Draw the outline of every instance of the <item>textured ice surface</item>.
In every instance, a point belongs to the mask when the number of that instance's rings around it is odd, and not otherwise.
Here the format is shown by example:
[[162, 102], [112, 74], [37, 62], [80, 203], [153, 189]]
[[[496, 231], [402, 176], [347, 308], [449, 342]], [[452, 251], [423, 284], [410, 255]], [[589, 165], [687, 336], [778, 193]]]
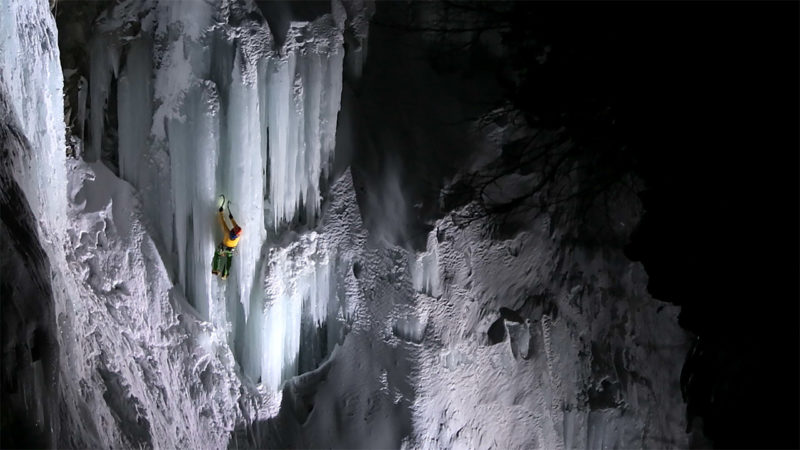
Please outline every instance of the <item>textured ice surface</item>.
[[[46, 2], [0, 2], [0, 144], [2, 151], [0, 162], [2, 224], [1, 228], [3, 272], [0, 289], [2, 298], [3, 359], [3, 410], [4, 422], [9, 412], [20, 424], [3, 424], [4, 438], [20, 431], [12, 429], [25, 424], [23, 417], [33, 422], [23, 433], [31, 446], [56, 445], [61, 430], [59, 415], [60, 405], [52, 401], [58, 397], [59, 356], [53, 342], [56, 338], [54, 291], [51, 274], [64, 262], [64, 230], [68, 227], [67, 214], [65, 151], [62, 93], [63, 80], [59, 60], [55, 23]], [[23, 404], [26, 411], [14, 410]]]
[[97, 440], [77, 441], [72, 445], [98, 446], [102, 445], [215, 448], [225, 446], [238, 414], [239, 380], [235, 374], [233, 357], [223, 334], [209, 324], [201, 322], [179, 291], [175, 289], [166, 272], [156, 248], [141, 224], [141, 212], [130, 185], [114, 176], [104, 165], [73, 162], [71, 166], [70, 198], [74, 205], [71, 217], [76, 226], [69, 236], [72, 250], [67, 256], [67, 268], [57, 285], [68, 287], [56, 302], [65, 304], [58, 316], [62, 336], [63, 385], [66, 393], [89, 403], [91, 412], [82, 410], [82, 404], [70, 405], [71, 430], [81, 430], [80, 438]]
[[428, 312], [425, 346], [419, 353], [419, 366], [413, 384], [419, 387], [414, 408], [414, 433], [410, 445], [428, 448], [452, 447], [551, 448], [650, 448], [662, 446], [667, 436], [671, 445], [686, 446], [678, 384], [679, 368], [687, 343], [676, 330], [677, 307], [666, 307], [651, 299], [646, 291], [646, 276], [642, 267], [626, 260], [620, 250], [593, 250], [565, 244], [559, 232], [550, 233], [548, 219], [533, 220], [529, 229], [510, 240], [485, 240], [485, 227], [480, 222], [461, 229], [448, 220], [438, 222], [439, 238], [429, 240], [428, 252], [435, 248], [439, 255], [438, 272], [446, 282], [441, 299], [432, 297], [423, 289], [416, 295], [417, 309]]
[[[251, 307], [261, 315], [267, 301], [285, 317], [294, 317], [295, 324], [280, 323], [292, 330], [301, 326], [293, 300], [299, 292], [271, 298], [266, 294], [262, 274], [268, 254], [267, 234], [300, 215], [313, 224], [319, 214], [321, 182], [326, 181], [332, 161], [342, 82], [343, 32], [328, 14], [311, 22], [292, 23], [284, 46], [276, 49], [266, 23], [260, 20], [252, 3], [153, 1], [125, 2], [105, 12], [98, 21], [97, 49], [92, 58], [92, 132], [90, 161], [109, 150], [102, 149], [103, 105], [117, 73], [120, 177], [132, 184], [141, 194], [143, 211], [156, 233], [154, 238], [170, 274], [186, 298], [208, 320], [228, 332], [228, 341], [255, 339], [268, 331], [253, 328], [267, 325], [263, 317], [251, 318]], [[230, 210], [244, 230], [229, 279], [221, 284], [209, 271], [214, 247], [223, 238], [215, 217], [214, 202], [219, 193], [230, 199]], [[260, 368], [263, 357], [245, 349], [245, 342], [239, 342], [236, 347], [245, 367]], [[135, 17], [143, 26], [130, 37], [126, 23]], [[278, 373], [294, 374], [293, 370], [277, 368]]]
[[646, 292], [647, 278], [640, 264], [627, 261], [620, 248], [586, 248], [552, 230], [549, 216], [530, 217], [529, 227], [511, 239], [494, 239], [489, 231], [491, 219], [478, 220], [466, 227], [455, 226], [450, 218], [437, 221], [425, 251], [417, 253], [401, 248], [375, 248], [368, 245], [348, 171], [333, 185], [332, 204], [325, 217], [323, 231], [305, 246], [309, 249], [332, 244], [347, 257], [339, 257], [331, 274], [343, 295], [328, 303], [328, 309], [336, 308], [341, 329], [330, 359], [316, 370], [285, 384], [279, 414], [262, 425], [254, 423], [239, 444], [258, 447], [485, 448], [634, 448], [687, 447], [678, 378], [688, 341], [677, 325], [677, 308], [653, 300]]
[[[57, 358], [38, 361], [32, 379], [21, 380], [27, 390], [33, 385], [39, 404], [49, 401], [48, 411], [57, 411], [57, 420], [49, 422], [53, 447], [99, 448], [104, 447], [225, 448], [239, 411], [240, 382], [234, 371], [234, 359], [222, 335], [210, 324], [200, 321], [179, 290], [175, 290], [152, 239], [144, 232], [143, 216], [132, 186], [116, 177], [105, 165], [65, 159], [62, 83], [54, 24], [47, 1], [11, 1], [0, 5], [0, 86], [5, 103], [1, 119], [5, 130], [18, 129], [19, 139], [6, 142], [11, 150], [2, 157], [21, 187], [38, 227], [24, 231], [42, 245], [50, 269], [48, 283], [52, 288], [52, 298], [32, 298], [27, 301], [53, 302], [42, 310], [52, 312], [52, 316], [38, 317], [34, 320], [51, 324], [45, 328], [57, 329]], [[56, 373], [52, 380], [35, 380], [44, 373]]]
[[63, 122], [63, 78], [60, 66], [55, 22], [45, 1], [3, 1], [0, 7], [0, 78], [13, 114], [17, 119], [22, 131], [34, 150], [23, 153], [15, 178], [25, 192], [36, 216], [40, 218], [46, 217], [55, 224], [54, 230], [65, 226], [66, 214], [66, 200], [63, 194], [66, 186], [65, 159], [65, 142]]

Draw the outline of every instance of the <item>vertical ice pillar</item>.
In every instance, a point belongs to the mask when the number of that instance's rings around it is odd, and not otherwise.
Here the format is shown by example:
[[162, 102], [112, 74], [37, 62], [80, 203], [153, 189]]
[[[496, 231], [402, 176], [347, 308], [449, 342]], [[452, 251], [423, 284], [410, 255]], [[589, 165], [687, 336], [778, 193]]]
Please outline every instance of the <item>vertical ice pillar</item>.
[[433, 297], [439, 297], [442, 295], [439, 270], [438, 251], [438, 243], [435, 231], [428, 234], [427, 245], [427, 251], [417, 255], [412, 275], [413, 286], [417, 291]]
[[[156, 241], [161, 244], [161, 254], [177, 285], [204, 315], [209, 313], [209, 276], [205, 273], [213, 253], [212, 227], [215, 223], [213, 208], [216, 196], [216, 164], [219, 154], [218, 102], [215, 86], [203, 81], [208, 65], [208, 51], [203, 40], [213, 9], [209, 4], [195, 5], [190, 2], [175, 1], [157, 3], [154, 14], [159, 19], [151, 24], [145, 21], [140, 34], [134, 40], [109, 42], [111, 37], [96, 37], [97, 53], [92, 70], [93, 126], [93, 135], [102, 135], [102, 115], [97, 114], [97, 104], [108, 94], [105, 90], [115, 66], [118, 49], [125, 49], [125, 58], [117, 87], [119, 127], [119, 150], [120, 176], [138, 189], [145, 214], [155, 228]], [[111, 30], [106, 36], [118, 36], [117, 11], [111, 9], [101, 26]], [[181, 33], [167, 32], [170, 26]], [[101, 48], [104, 44], [112, 49]]]
[[[156, 30], [143, 30], [139, 37], [128, 42], [118, 84], [119, 140], [120, 176], [136, 187], [142, 199], [144, 211], [156, 228], [166, 265], [170, 268], [175, 282], [204, 318], [221, 327], [227, 328], [227, 316], [222, 294], [212, 279], [210, 268], [215, 246], [221, 237], [214, 207], [220, 188], [218, 184], [221, 134], [219, 93], [216, 85], [208, 80], [211, 56], [204, 40], [213, 10], [213, 5], [176, 1], [158, 4]], [[104, 96], [103, 88], [113, 72], [106, 69], [114, 54], [102, 49], [95, 61], [97, 100]], [[166, 32], [169, 24], [182, 24], [180, 34]], [[96, 117], [95, 128], [102, 128], [102, 121]]]
[[222, 167], [222, 192], [227, 192], [232, 202], [230, 209], [237, 222], [244, 230], [233, 262], [232, 279], [237, 286], [238, 298], [244, 309], [245, 321], [249, 317], [250, 297], [251, 289], [254, 285], [256, 270], [266, 236], [264, 216], [264, 183], [266, 163], [263, 159], [261, 116], [259, 109], [257, 85], [248, 83], [242, 75], [243, 64], [249, 64], [237, 49], [232, 76], [228, 106], [227, 125], [229, 147], [226, 167]]
[[[206, 77], [209, 55], [206, 39], [217, 6], [212, 2], [200, 2], [189, 0], [156, 1], [151, 5], [155, 21], [151, 23], [143, 22], [149, 29], [143, 30], [154, 39], [153, 107], [150, 151], [148, 155], [149, 166], [148, 182], [139, 188], [147, 191], [144, 200], [146, 213], [156, 225], [168, 268], [181, 284], [186, 293], [187, 274], [193, 270], [187, 264], [187, 250], [194, 245], [187, 239], [194, 239], [193, 222], [197, 220], [214, 221], [214, 217], [191, 216], [192, 203], [187, 203], [193, 196], [196, 185], [207, 187], [213, 179], [199, 179], [191, 172], [195, 159], [217, 158], [219, 152], [202, 153], [198, 144], [203, 134], [193, 134], [187, 137], [176, 129], [177, 135], [170, 135], [176, 121], [183, 123], [194, 132], [200, 129], [202, 118], [195, 117], [199, 110], [189, 104], [198, 100], [196, 88]], [[207, 114], [208, 108], [203, 106], [201, 114]], [[199, 264], [199, 260], [193, 259], [190, 264]]]
[[301, 365], [300, 354], [306, 349], [308, 356], [302, 364], [307, 369], [319, 362], [328, 349], [322, 349], [317, 332], [328, 318], [328, 312], [335, 297], [331, 281], [332, 263], [325, 245], [317, 233], [311, 232], [286, 248], [273, 251], [270, 256], [267, 271], [267, 300], [263, 313], [264, 318], [260, 334], [261, 356], [257, 364], [252, 364], [244, 371], [253, 378], [260, 376], [262, 383], [270, 389], [277, 391], [283, 381], [297, 374]]
[[[293, 220], [302, 209], [308, 221], [313, 223], [318, 215], [321, 201], [320, 184], [329, 174], [333, 156], [337, 118], [340, 106], [343, 56], [342, 35], [329, 15], [310, 23], [292, 23], [281, 55], [271, 55], [259, 64], [259, 80], [265, 88], [259, 93], [262, 100], [261, 120], [267, 130], [265, 150], [268, 160], [268, 196], [266, 226], [274, 229]], [[321, 249], [316, 233], [310, 233], [285, 249], [273, 250], [265, 264], [267, 299], [256, 315], [251, 311], [246, 334], [251, 341], [245, 347], [244, 372], [252, 378], [258, 379], [270, 389], [277, 391], [284, 380], [297, 374], [300, 367], [309, 368], [320, 362], [327, 352], [325, 339], [318, 339], [323, 332], [332, 290], [327, 252]]]
[[318, 26], [331, 18], [320, 18], [311, 25], [299, 26], [295, 24], [290, 28], [285, 46], [286, 56], [281, 59], [273, 59], [269, 62], [268, 79], [271, 95], [268, 101], [270, 189], [269, 196], [272, 202], [272, 226], [276, 228], [280, 223], [291, 221], [301, 206], [305, 207], [309, 220], [318, 215], [320, 203], [320, 178], [328, 174], [333, 155], [337, 117], [340, 106], [342, 82], [342, 68], [344, 53], [341, 34], [336, 32], [321, 36], [313, 35], [324, 27]]
[[295, 280], [291, 278], [287, 259], [279, 259], [272, 268], [272, 274], [270, 278], [269, 295], [270, 299], [264, 312], [264, 317], [262, 341], [262, 356], [260, 371], [261, 382], [271, 390], [278, 391], [283, 381], [296, 374], [297, 366], [297, 359], [300, 342], [300, 323], [302, 303], [302, 298]]
[[194, 250], [189, 256], [190, 273], [187, 282], [189, 298], [195, 299], [198, 310], [213, 323], [218, 326], [225, 323], [226, 317], [218, 310], [213, 309], [215, 297], [210, 269], [218, 233], [213, 230], [218, 225], [212, 218], [217, 213], [214, 209], [217, 195], [216, 173], [218, 164], [219, 148], [219, 107], [216, 87], [211, 81], [204, 81], [199, 88], [201, 89], [197, 106], [198, 119], [201, 123], [197, 134], [196, 151], [198, 156], [195, 161], [194, 201], [192, 205], [192, 239], [186, 244]]
[[169, 147], [173, 192], [175, 234], [178, 281], [188, 298], [192, 300], [203, 317], [218, 325], [224, 325], [225, 317], [215, 306], [216, 295], [213, 289], [210, 268], [214, 250], [214, 244], [219, 235], [215, 209], [216, 195], [216, 174], [219, 151], [219, 132], [217, 94], [214, 83], [200, 81], [186, 93], [183, 104], [186, 120], [170, 119], [167, 129], [170, 137]]
[[293, 218], [297, 194], [295, 190], [296, 185], [295, 176], [297, 171], [295, 154], [298, 150], [297, 135], [297, 113], [293, 95], [295, 55], [291, 53], [284, 59], [271, 58], [267, 64], [268, 75], [266, 82], [269, 87], [269, 94], [267, 99], [269, 139], [269, 162], [270, 170], [269, 181], [270, 185], [269, 198], [272, 204], [272, 211], [273, 215], [271, 223], [275, 229], [280, 222]]

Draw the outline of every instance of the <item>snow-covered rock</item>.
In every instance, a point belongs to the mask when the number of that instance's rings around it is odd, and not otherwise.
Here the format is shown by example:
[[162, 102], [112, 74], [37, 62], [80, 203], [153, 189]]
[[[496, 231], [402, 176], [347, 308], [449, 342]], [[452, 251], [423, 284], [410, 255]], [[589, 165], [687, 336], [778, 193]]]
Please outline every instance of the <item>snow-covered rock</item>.
[[486, 239], [486, 222], [477, 221], [462, 229], [448, 218], [437, 223], [438, 231], [429, 242], [428, 253], [436, 251], [438, 264], [434, 269], [444, 281], [441, 296], [434, 297], [420, 289], [415, 297], [416, 314], [426, 326], [413, 384], [418, 387], [411, 446], [429, 448], [451, 447], [468, 448], [651, 448], [663, 445], [686, 446], [678, 379], [687, 341], [677, 329], [677, 308], [665, 306], [647, 295], [644, 269], [624, 258], [620, 249], [590, 249], [565, 243], [561, 233], [551, 231], [548, 218], [542, 217], [511, 239]]

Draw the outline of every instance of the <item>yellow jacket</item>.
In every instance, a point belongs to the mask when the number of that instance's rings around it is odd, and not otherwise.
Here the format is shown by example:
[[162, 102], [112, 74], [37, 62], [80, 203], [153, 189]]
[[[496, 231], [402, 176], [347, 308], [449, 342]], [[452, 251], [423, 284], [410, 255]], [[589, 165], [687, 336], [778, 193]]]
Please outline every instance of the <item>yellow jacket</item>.
[[[238, 235], [235, 239], [231, 239], [231, 229], [227, 225], [225, 221], [223, 216], [223, 212], [218, 212], [218, 218], [224, 234], [223, 241], [222, 243], [226, 246], [230, 248], [235, 248], [238, 244], [240, 237]], [[237, 222], [231, 218], [232, 223], [234, 228], [238, 226]]]

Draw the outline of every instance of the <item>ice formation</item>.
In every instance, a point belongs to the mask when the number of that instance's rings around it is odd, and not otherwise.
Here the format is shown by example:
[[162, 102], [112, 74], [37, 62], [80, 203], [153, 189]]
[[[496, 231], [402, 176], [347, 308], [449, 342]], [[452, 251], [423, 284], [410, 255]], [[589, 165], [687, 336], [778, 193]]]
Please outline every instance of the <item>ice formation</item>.
[[[92, 100], [90, 161], [114, 151], [105, 148], [103, 127], [112, 80], [117, 76], [118, 156], [120, 177], [133, 185], [141, 194], [145, 215], [157, 230], [156, 241], [177, 285], [203, 317], [228, 332], [231, 345], [238, 337], [268, 336], [269, 324], [283, 307], [299, 328], [295, 294], [279, 294], [277, 299], [267, 297], [260, 271], [269, 256], [267, 237], [299, 216], [313, 224], [319, 215], [321, 182], [327, 180], [332, 162], [343, 72], [342, 30], [330, 14], [309, 22], [292, 24], [282, 48], [276, 48], [266, 23], [253, 17], [253, 5], [205, 3], [188, 7], [179, 2], [126, 3], [109, 10], [100, 18], [91, 65], [90, 96]], [[221, 234], [216, 223], [214, 205], [218, 193], [228, 196], [230, 210], [245, 233], [234, 260], [235, 267], [227, 283], [219, 283], [207, 270]], [[124, 20], [135, 11], [146, 12], [141, 30], [132, 36], [125, 35]], [[241, 361], [248, 373], [259, 374], [262, 358], [242, 349], [249, 357]], [[283, 378], [266, 377], [273, 389], [294, 370], [275, 369]], [[315, 288], [302, 286], [305, 279], [299, 278], [298, 292]], [[184, 30], [183, 34], [170, 32], [175, 26]], [[266, 327], [263, 333], [252, 327]], [[288, 355], [287, 367], [293, 367]], [[235, 348], [244, 349], [242, 341]]]
[[[293, 220], [301, 207], [307, 220], [314, 224], [320, 208], [320, 185], [327, 177], [332, 156], [342, 77], [342, 32], [328, 15], [309, 23], [294, 24], [285, 47], [274, 50], [265, 24], [253, 19], [237, 28], [211, 21], [229, 5], [164, 2], [123, 2], [100, 18], [92, 43], [88, 146], [82, 162], [65, 159], [61, 73], [54, 21], [45, 1], [4, 3], [0, 23], [3, 99], [9, 101], [2, 122], [18, 128], [25, 138], [10, 155], [14, 177], [30, 203], [52, 267], [55, 314], [58, 319], [64, 436], [53, 423], [53, 439], [66, 439], [62, 445], [96, 447], [107, 444], [205, 448], [221, 448], [242, 412], [236, 402], [240, 395], [232, 351], [245, 345], [233, 338], [248, 327], [269, 340], [251, 343], [256, 349], [277, 345], [278, 364], [262, 364], [262, 354], [246, 349], [253, 359], [238, 362], [268, 380], [270, 390], [278, 390], [283, 380], [297, 374], [300, 332], [324, 322], [329, 289], [326, 254], [321, 254], [320, 267], [280, 267], [281, 261], [268, 263], [267, 232]], [[229, 208], [247, 232], [236, 256], [236, 267], [226, 285], [212, 279], [208, 269], [219, 234], [213, 205], [220, 191], [233, 200]], [[278, 275], [294, 278], [290, 290], [267, 291], [262, 269], [273, 266], [272, 281], [283, 282]], [[143, 12], [143, 28], [132, 36], [122, 27], [128, 15]], [[104, 406], [90, 413], [81, 409], [79, 398], [86, 389]], [[288, 331], [271, 340], [262, 324], [284, 324]], [[169, 411], [183, 411], [179, 429], [168, 431]], [[302, 305], [305, 316], [295, 312], [288, 324], [281, 306], [291, 311]], [[118, 130], [106, 130], [109, 114], [118, 117]], [[234, 7], [226, 13], [246, 15]]]
[[[253, 353], [260, 354], [260, 368], [248, 359], [244, 370], [255, 379], [259, 379], [271, 389], [277, 390], [283, 381], [299, 373], [301, 336], [304, 327], [315, 329], [328, 321], [328, 305], [332, 299], [333, 290], [331, 285], [329, 252], [324, 243], [314, 232], [284, 249], [276, 250], [271, 256], [267, 270], [268, 276], [266, 283], [269, 300], [263, 311], [263, 323], [255, 330], [256, 334], [245, 341], [261, 344], [259, 349]], [[306, 370], [317, 368], [313, 361], [304, 361]], [[306, 350], [311, 348], [306, 338]], [[326, 356], [328, 349], [322, 349]]]
[[66, 189], [65, 153], [61, 151], [65, 146], [65, 132], [60, 125], [63, 121], [63, 79], [59, 59], [55, 22], [45, 2], [4, 2], [0, 7], [0, 36], [3, 44], [0, 48], [0, 81], [5, 89], [5, 94], [11, 108], [11, 113], [16, 116], [22, 131], [33, 149], [42, 149], [23, 154], [24, 163], [14, 177], [25, 192], [37, 217], [46, 217], [56, 225], [41, 232], [50, 233], [64, 227], [66, 218], [66, 200], [63, 195]]
[[[17, 379], [23, 390], [39, 398], [35, 423], [50, 447], [161, 447], [224, 448], [240, 409], [236, 402], [241, 384], [234, 371], [234, 359], [224, 340], [217, 336], [214, 329], [201, 322], [179, 292], [175, 291], [152, 239], [146, 234], [133, 188], [100, 163], [91, 163], [65, 158], [63, 109], [58, 49], [55, 45], [55, 24], [46, 2], [3, 2], [0, 21], [0, 94], [3, 104], [1, 121], [4, 135], [3, 169], [15, 177], [9, 193], [18, 185], [26, 198], [13, 199], [23, 218], [38, 226], [17, 236], [11, 229], [12, 246], [22, 250], [32, 235], [44, 249], [43, 260], [32, 261], [31, 272], [49, 267], [39, 282], [48, 287], [49, 298], [20, 298], [13, 289], [10, 300], [26, 311], [39, 302], [49, 314], [31, 318], [30, 324], [54, 333], [38, 352], [47, 356], [33, 362], [35, 379]], [[14, 344], [19, 352], [28, 348], [24, 336]], [[26, 217], [23, 205], [30, 205], [30, 217]]]

